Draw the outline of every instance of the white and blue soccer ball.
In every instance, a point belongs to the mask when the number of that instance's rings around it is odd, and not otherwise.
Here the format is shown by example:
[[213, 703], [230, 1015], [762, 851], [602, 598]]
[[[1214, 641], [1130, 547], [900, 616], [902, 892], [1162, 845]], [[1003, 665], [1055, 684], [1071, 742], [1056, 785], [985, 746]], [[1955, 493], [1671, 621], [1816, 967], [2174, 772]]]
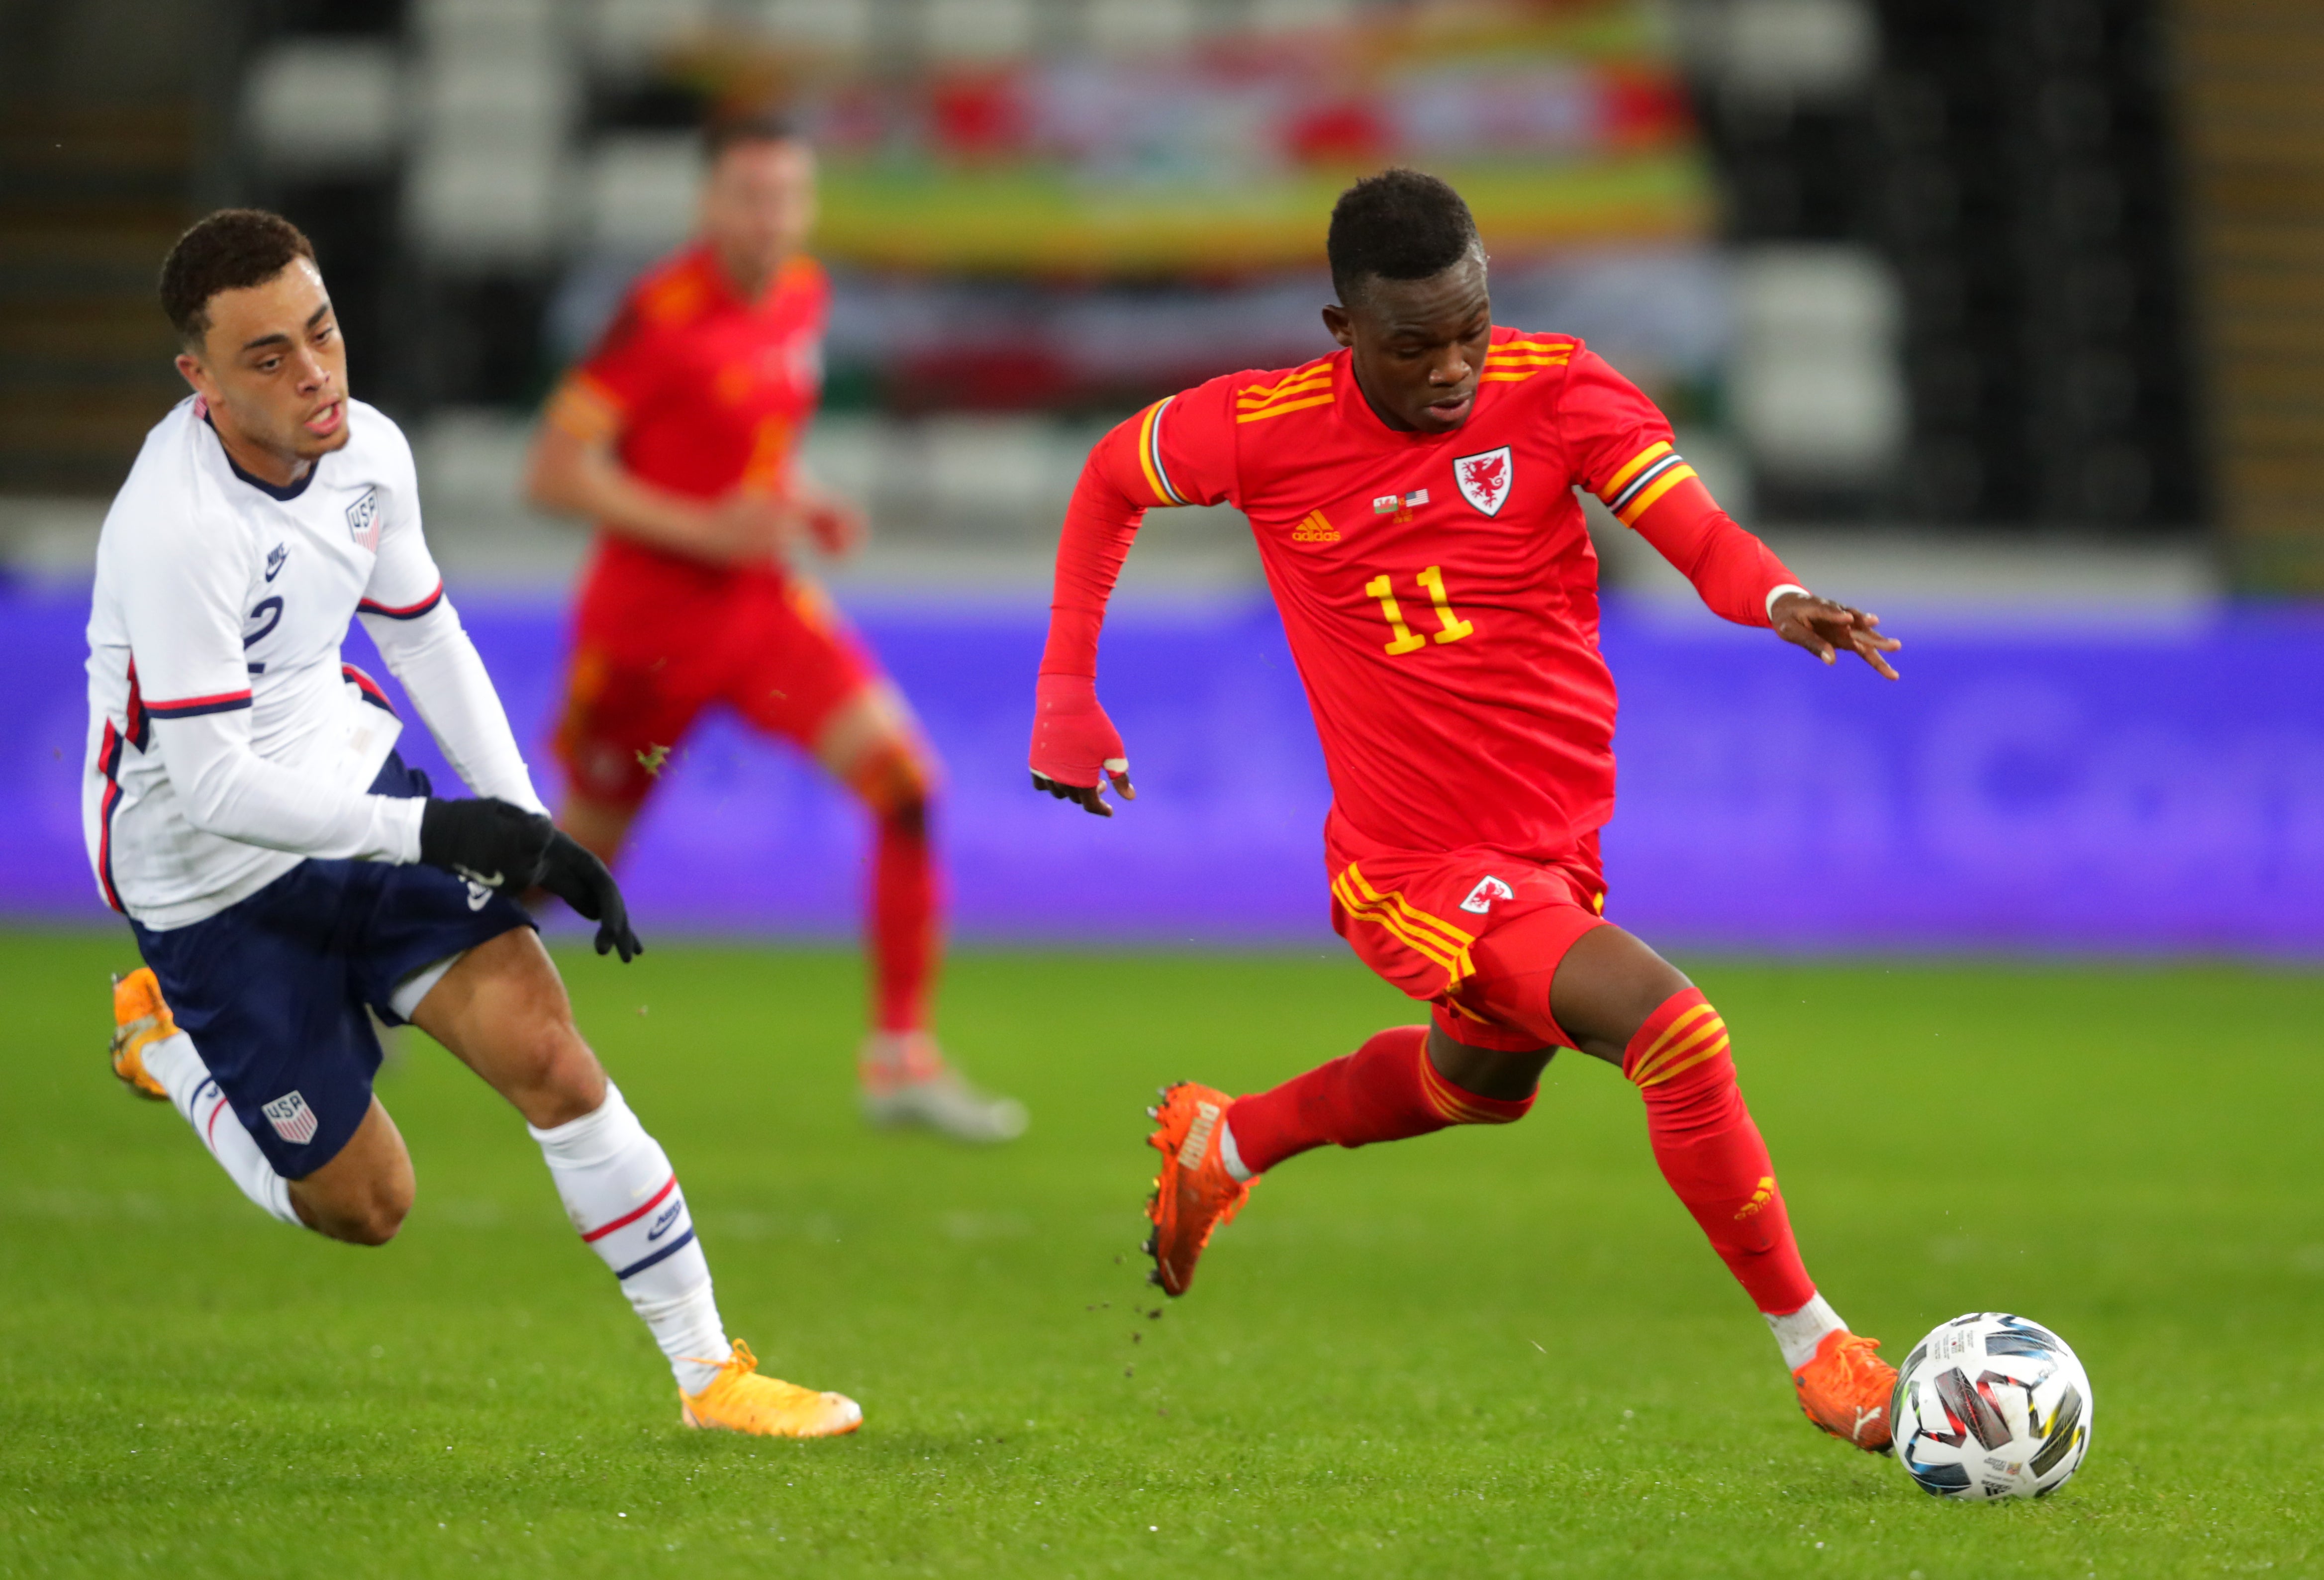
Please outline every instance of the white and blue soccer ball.
[[1932, 1495], [1972, 1501], [2044, 1497], [2073, 1476], [2087, 1454], [2091, 1427], [2091, 1389], [2084, 1368], [2064, 1340], [2038, 1324], [2007, 1313], [1972, 1313], [1941, 1324], [1914, 1347], [1901, 1367], [1890, 1406], [1895, 1455], [1918, 1485]]

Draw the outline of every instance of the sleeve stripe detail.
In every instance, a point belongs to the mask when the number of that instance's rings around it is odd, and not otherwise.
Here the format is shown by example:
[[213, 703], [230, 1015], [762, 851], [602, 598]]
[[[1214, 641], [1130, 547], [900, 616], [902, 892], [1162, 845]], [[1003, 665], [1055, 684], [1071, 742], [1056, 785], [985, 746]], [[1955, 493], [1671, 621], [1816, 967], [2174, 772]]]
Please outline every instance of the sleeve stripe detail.
[[568, 374], [569, 385], [605, 402], [617, 410], [623, 408], [625, 403], [619, 393], [595, 374], [586, 370], [576, 370]]
[[1600, 492], [1600, 496], [1611, 508], [1617, 504], [1618, 493], [1639, 471], [1657, 457], [1672, 453], [1674, 447], [1666, 441], [1659, 441], [1640, 451], [1613, 475]]
[[1239, 401], [1262, 402], [1290, 392], [1295, 385], [1309, 383], [1320, 378], [1328, 380], [1331, 375], [1330, 357], [1293, 370], [1271, 385], [1257, 384], [1244, 387], [1237, 392]]
[[1673, 456], [1674, 465], [1648, 486], [1625, 509], [1616, 513], [1618, 520], [1627, 526], [1633, 524], [1655, 504], [1680, 483], [1698, 476], [1693, 468]]
[[1296, 411], [1334, 402], [1337, 398], [1335, 393], [1328, 392], [1305, 399], [1286, 401], [1261, 409], [1239, 412], [1235, 420], [1239, 424], [1266, 420]]
[[378, 615], [399, 620], [407, 620], [416, 618], [432, 610], [443, 598], [444, 587], [440, 579], [433, 591], [416, 603], [400, 607], [386, 605], [366, 597], [358, 604], [359, 614]]
[[167, 701], [147, 701], [144, 706], [148, 716], [161, 718], [180, 718], [230, 711], [252, 707], [252, 692], [247, 688], [238, 691]]
[[1165, 398], [1148, 408], [1141, 420], [1138, 447], [1142, 469], [1148, 485], [1161, 504], [1184, 505], [1188, 503], [1175, 488], [1168, 476], [1161, 452], [1160, 426], [1162, 415], [1173, 400], [1176, 396]]
[[1673, 451], [1661, 457], [1639, 473], [1624, 487], [1618, 492], [1609, 491], [1605, 499], [1608, 507], [1619, 516], [1639, 492], [1674, 467], [1683, 465], [1683, 457]]
[[1274, 387], [1264, 392], [1243, 391], [1238, 394], [1237, 402], [1239, 409], [1249, 410], [1265, 406], [1285, 400], [1330, 388], [1333, 383], [1328, 369], [1317, 374]]
[[341, 666], [343, 679], [357, 688], [364, 700], [395, 716], [395, 710], [383, 690], [375, 680], [358, 666], [343, 662]]

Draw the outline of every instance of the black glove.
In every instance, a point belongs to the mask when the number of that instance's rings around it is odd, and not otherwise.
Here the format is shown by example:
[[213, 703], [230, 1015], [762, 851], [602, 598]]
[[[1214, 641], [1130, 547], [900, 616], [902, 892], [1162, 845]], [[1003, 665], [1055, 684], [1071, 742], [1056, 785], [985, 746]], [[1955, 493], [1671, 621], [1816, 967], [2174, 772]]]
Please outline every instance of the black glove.
[[623, 900], [613, 876], [600, 859], [561, 830], [553, 832], [536, 880], [539, 886], [558, 896], [584, 919], [600, 923], [594, 943], [600, 956], [617, 951], [623, 964], [643, 952], [643, 946], [632, 929]]
[[495, 799], [430, 799], [424, 803], [420, 832], [420, 860], [501, 893], [520, 895], [535, 883], [555, 829], [549, 818]]

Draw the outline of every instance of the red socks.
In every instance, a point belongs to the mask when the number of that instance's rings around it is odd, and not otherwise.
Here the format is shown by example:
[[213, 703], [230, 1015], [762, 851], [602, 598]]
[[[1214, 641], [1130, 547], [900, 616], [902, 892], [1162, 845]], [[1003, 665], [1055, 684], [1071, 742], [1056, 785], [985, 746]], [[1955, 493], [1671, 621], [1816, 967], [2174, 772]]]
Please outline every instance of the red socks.
[[1640, 1087], [1646, 1105], [1650, 1141], [1665, 1178], [1762, 1313], [1786, 1313], [1801, 1309], [1816, 1293], [1799, 1256], [1766, 1145], [1739, 1093], [1723, 1021], [1698, 989], [1690, 988], [1666, 1000], [1639, 1028], [1624, 1052], [1623, 1073]]
[[927, 1025], [927, 996], [939, 953], [937, 886], [924, 812], [917, 803], [908, 810], [885, 814], [878, 818], [870, 925], [875, 1023], [881, 1031], [918, 1031]]
[[1427, 1026], [1403, 1026], [1379, 1032], [1351, 1054], [1333, 1060], [1265, 1093], [1239, 1098], [1227, 1110], [1227, 1126], [1243, 1169], [1253, 1178], [1290, 1157], [1329, 1142], [1350, 1148], [1425, 1134], [1458, 1123], [1508, 1123], [1526, 1115], [1535, 1097], [1511, 1102], [1479, 1096], [1453, 1085], [1437, 1072], [1427, 1054]]

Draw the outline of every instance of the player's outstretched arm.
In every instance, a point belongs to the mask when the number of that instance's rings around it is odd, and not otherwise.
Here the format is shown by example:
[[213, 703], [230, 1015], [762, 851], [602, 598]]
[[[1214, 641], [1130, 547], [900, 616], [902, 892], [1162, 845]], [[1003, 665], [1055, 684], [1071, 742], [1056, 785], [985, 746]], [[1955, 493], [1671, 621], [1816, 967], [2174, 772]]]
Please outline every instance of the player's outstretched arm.
[[1123, 458], [1118, 452], [1135, 422], [1120, 424], [1094, 447], [1076, 485], [1061, 529], [1054, 582], [1051, 622], [1037, 685], [1036, 715], [1028, 758], [1033, 787], [1103, 818], [1113, 814], [1104, 796], [1109, 784], [1126, 799], [1135, 799], [1122, 740], [1097, 698], [1094, 681], [1099, 637], [1107, 604], [1147, 507], [1147, 500], [1130, 494], [1115, 474]]
[[1769, 620], [1778, 636], [1818, 656], [1827, 666], [1835, 663], [1839, 651], [1851, 651], [1885, 678], [1893, 680], [1900, 678], [1885, 655], [1901, 648], [1901, 642], [1880, 632], [1878, 616], [1814, 595], [1799, 587], [1781, 588], [1769, 605]]
[[1229, 380], [1221, 379], [1157, 402], [1113, 429], [1093, 447], [1078, 481], [1060, 533], [1049, 632], [1037, 688], [1037, 710], [1029, 761], [1033, 787], [1105, 818], [1113, 814], [1104, 796], [1109, 786], [1127, 800], [1135, 799], [1121, 738], [1095, 697], [1097, 646], [1107, 603], [1147, 509], [1213, 504], [1228, 497], [1235, 467]]

